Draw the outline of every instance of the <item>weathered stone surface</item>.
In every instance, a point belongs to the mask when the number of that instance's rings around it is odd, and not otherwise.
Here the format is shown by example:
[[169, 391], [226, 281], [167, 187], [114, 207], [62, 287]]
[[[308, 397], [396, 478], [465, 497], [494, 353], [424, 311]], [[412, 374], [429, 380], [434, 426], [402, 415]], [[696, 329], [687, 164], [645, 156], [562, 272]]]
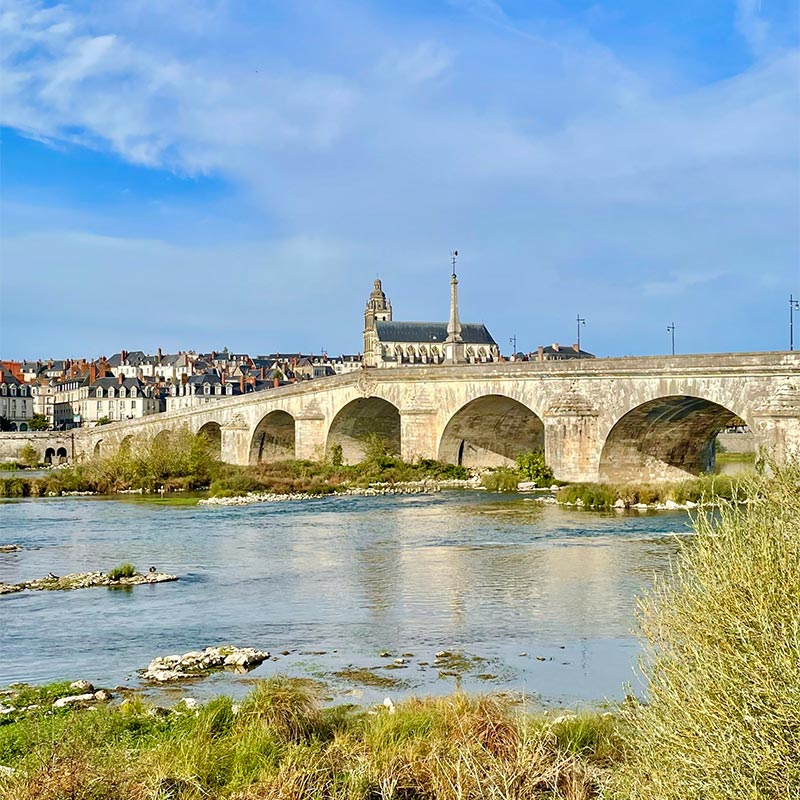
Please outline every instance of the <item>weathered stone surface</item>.
[[139, 671], [143, 679], [151, 682], [162, 683], [201, 677], [211, 671], [225, 667], [241, 670], [246, 670], [257, 666], [270, 657], [270, 653], [252, 648], [240, 648], [227, 645], [216, 647], [208, 647], [201, 651], [191, 651], [182, 655], [170, 655], [153, 659], [146, 669]]
[[89, 692], [94, 692], [94, 687], [89, 681], [81, 679], [75, 681], [70, 684], [70, 688], [84, 693]]

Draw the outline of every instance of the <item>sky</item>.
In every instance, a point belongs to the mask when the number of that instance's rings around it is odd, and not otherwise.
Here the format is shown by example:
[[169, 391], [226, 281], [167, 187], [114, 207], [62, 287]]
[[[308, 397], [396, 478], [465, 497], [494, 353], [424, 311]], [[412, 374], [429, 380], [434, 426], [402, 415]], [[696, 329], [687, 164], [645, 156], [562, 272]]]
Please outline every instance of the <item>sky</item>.
[[788, 349], [790, 292], [800, 297], [800, 25], [795, 0], [680, 0], [673, 2], [554, 0], [372, 0], [263, 0], [130, 0], [51, 3], [40, 0], [0, 0], [0, 358], [96, 357], [124, 350], [206, 350], [360, 352], [364, 304], [378, 275], [399, 320], [447, 320], [451, 250], [459, 250], [461, 319], [485, 323], [505, 353], [548, 343], [574, 343], [579, 314], [583, 348], [602, 356], [668, 353], [673, 321], [677, 353]]

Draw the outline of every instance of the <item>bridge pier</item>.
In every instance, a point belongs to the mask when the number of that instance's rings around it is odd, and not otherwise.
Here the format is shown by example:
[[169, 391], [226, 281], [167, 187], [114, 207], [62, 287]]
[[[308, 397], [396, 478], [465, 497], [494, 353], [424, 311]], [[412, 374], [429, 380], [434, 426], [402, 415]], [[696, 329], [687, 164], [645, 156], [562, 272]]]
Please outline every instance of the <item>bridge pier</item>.
[[245, 421], [237, 414], [227, 424], [220, 426], [220, 454], [221, 460], [227, 463], [241, 465], [247, 465], [249, 460], [250, 436], [249, 428]]
[[553, 470], [556, 478], [564, 481], [589, 482], [598, 481], [599, 464], [601, 447], [598, 428], [598, 412], [586, 399], [577, 395], [568, 396], [544, 413], [545, 445], [545, 460]]
[[322, 412], [311, 412], [295, 415], [295, 458], [302, 460], [324, 460], [326, 456], [326, 421]]
[[800, 458], [800, 389], [788, 383], [782, 387], [759, 409], [754, 414], [753, 430], [757, 454], [762, 449], [780, 465], [794, 458]]
[[435, 409], [425, 409], [413, 408], [400, 411], [400, 420], [401, 458], [408, 463], [420, 459], [437, 459], [437, 415]]

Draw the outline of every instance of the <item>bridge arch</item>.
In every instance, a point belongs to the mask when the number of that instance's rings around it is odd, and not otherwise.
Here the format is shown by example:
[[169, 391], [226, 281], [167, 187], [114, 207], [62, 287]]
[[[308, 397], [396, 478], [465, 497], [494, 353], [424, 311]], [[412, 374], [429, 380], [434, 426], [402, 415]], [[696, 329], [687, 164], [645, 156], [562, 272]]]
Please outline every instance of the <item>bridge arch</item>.
[[385, 441], [388, 450], [399, 454], [401, 449], [401, 429], [400, 412], [396, 405], [382, 398], [375, 396], [356, 398], [344, 405], [334, 417], [328, 431], [326, 443], [326, 453], [330, 455], [334, 446], [341, 445], [344, 464], [354, 464], [363, 460], [365, 441], [370, 434], [375, 434]]
[[256, 427], [251, 440], [249, 456], [249, 464], [257, 464], [261, 462], [278, 461], [295, 457], [295, 418], [287, 412], [282, 410], [274, 410], [265, 415], [260, 421]]
[[670, 395], [648, 400], [628, 411], [615, 422], [606, 437], [600, 456], [599, 477], [600, 481], [661, 480], [676, 480], [714, 470], [714, 443], [717, 435], [724, 427], [743, 424], [742, 418], [729, 408], [717, 402], [691, 395]]
[[57, 459], [59, 464], [67, 463], [68, 457], [68, 453], [66, 448], [62, 446], [57, 449], [56, 454]]
[[222, 437], [220, 424], [215, 421], [209, 421], [200, 427], [197, 432], [197, 436], [201, 436], [205, 438], [211, 451], [212, 455], [216, 458], [220, 458], [221, 454], [221, 445]]
[[501, 466], [511, 464], [520, 453], [544, 448], [544, 425], [542, 419], [525, 404], [504, 395], [492, 394], [480, 396], [468, 402], [452, 415], [445, 427], [440, 440], [438, 450], [438, 460], [466, 466]]
[[44, 457], [44, 463], [48, 464], [52, 464], [56, 455], [55, 448], [49, 447], [45, 450]]
[[102, 450], [101, 446], [103, 440], [98, 440], [94, 446], [93, 451], [94, 458], [95, 457], [100, 457]]

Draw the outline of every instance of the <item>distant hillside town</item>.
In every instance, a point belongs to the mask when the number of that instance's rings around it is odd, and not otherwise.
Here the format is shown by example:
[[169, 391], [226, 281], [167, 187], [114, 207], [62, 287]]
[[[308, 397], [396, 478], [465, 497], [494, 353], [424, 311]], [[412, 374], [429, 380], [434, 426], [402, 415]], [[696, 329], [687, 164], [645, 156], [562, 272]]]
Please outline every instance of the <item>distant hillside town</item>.
[[224, 398], [273, 389], [288, 384], [331, 377], [362, 369], [463, 363], [468, 364], [504, 361], [553, 360], [595, 357], [577, 346], [563, 347], [555, 343], [528, 353], [516, 352], [504, 357], [484, 323], [461, 323], [458, 312], [457, 278], [454, 270], [451, 279], [450, 316], [449, 322], [408, 322], [394, 321], [391, 304], [383, 291], [381, 281], [376, 279], [364, 312], [363, 353], [336, 356], [278, 352], [257, 356], [223, 350], [200, 353], [193, 351], [147, 354], [139, 350], [123, 350], [109, 357], [26, 361], [0, 360], [0, 431], [59, 430], [97, 425], [216, 402]]

